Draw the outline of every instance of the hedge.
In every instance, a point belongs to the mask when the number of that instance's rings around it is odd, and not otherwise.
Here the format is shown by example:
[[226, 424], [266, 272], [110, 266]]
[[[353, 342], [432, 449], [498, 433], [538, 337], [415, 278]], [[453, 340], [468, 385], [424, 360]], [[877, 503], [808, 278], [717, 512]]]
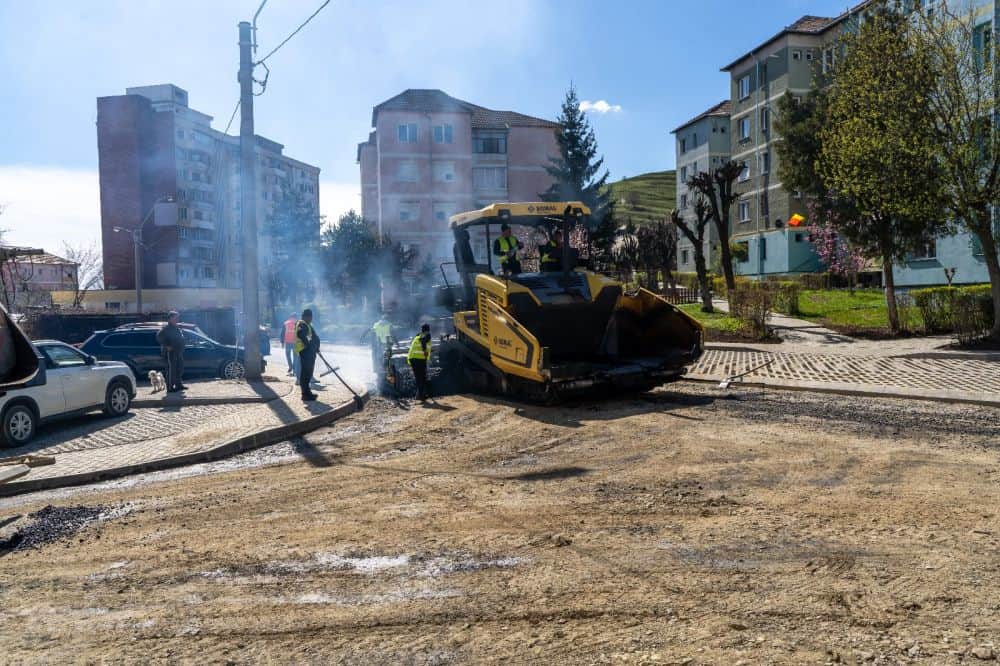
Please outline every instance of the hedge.
[[914, 290], [910, 293], [921, 313], [926, 332], [954, 332], [962, 344], [967, 344], [985, 336], [991, 328], [994, 314], [990, 284], [957, 287], [937, 287]]

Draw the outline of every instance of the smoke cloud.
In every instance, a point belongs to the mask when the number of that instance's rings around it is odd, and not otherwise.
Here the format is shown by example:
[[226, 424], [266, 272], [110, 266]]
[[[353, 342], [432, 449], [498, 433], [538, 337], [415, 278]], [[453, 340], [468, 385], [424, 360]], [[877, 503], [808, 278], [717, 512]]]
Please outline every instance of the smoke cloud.
[[593, 102], [588, 100], [584, 100], [579, 103], [579, 110], [583, 112], [591, 112], [603, 114], [612, 113], [618, 113], [622, 111], [622, 105], [610, 104], [604, 99]]

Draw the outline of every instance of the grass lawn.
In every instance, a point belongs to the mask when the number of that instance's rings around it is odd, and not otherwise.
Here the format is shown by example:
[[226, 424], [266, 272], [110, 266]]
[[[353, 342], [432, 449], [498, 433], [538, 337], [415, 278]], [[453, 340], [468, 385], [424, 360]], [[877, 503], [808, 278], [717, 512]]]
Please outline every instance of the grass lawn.
[[[618, 205], [617, 214], [630, 219], [637, 224], [667, 219], [671, 210], [676, 208], [676, 174], [674, 170], [647, 173], [610, 184], [613, 196]], [[623, 204], [619, 202], [630, 192], [634, 192], [638, 197], [634, 206], [627, 203]]]
[[732, 341], [737, 339], [745, 340], [742, 335], [739, 321], [728, 314], [717, 310], [711, 313], [701, 312], [701, 304], [679, 304], [680, 309], [700, 322], [705, 328], [705, 335], [706, 341]]
[[[846, 290], [805, 290], [800, 293], [798, 318], [814, 321], [832, 329], [848, 334], [869, 335], [887, 335], [889, 327], [887, 309], [882, 289], [856, 289], [853, 295]], [[918, 331], [923, 329], [923, 323], [919, 311], [914, 307], [900, 310], [900, 315], [909, 330]]]

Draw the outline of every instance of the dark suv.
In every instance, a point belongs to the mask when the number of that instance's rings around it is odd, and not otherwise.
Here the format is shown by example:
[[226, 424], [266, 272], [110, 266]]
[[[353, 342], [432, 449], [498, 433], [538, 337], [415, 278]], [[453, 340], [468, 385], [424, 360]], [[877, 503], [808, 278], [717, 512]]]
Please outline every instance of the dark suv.
[[[80, 350], [101, 360], [121, 361], [127, 364], [138, 378], [144, 378], [151, 369], [166, 373], [166, 362], [156, 338], [159, 327], [137, 325], [96, 332], [80, 346]], [[213, 375], [228, 379], [238, 379], [245, 376], [245, 357], [243, 348], [219, 343], [209, 338], [194, 327], [182, 325], [182, 331], [185, 338], [184, 363], [184, 376]]]

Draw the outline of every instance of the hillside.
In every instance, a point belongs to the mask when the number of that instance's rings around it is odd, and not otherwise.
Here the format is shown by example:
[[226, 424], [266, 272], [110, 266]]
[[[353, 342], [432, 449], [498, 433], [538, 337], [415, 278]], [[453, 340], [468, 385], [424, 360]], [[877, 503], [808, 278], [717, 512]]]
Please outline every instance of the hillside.
[[674, 170], [669, 170], [644, 174], [612, 183], [611, 189], [617, 204], [617, 213], [621, 219], [630, 217], [635, 223], [640, 224], [653, 220], [662, 220], [667, 218], [671, 210], [676, 207], [676, 176]]

